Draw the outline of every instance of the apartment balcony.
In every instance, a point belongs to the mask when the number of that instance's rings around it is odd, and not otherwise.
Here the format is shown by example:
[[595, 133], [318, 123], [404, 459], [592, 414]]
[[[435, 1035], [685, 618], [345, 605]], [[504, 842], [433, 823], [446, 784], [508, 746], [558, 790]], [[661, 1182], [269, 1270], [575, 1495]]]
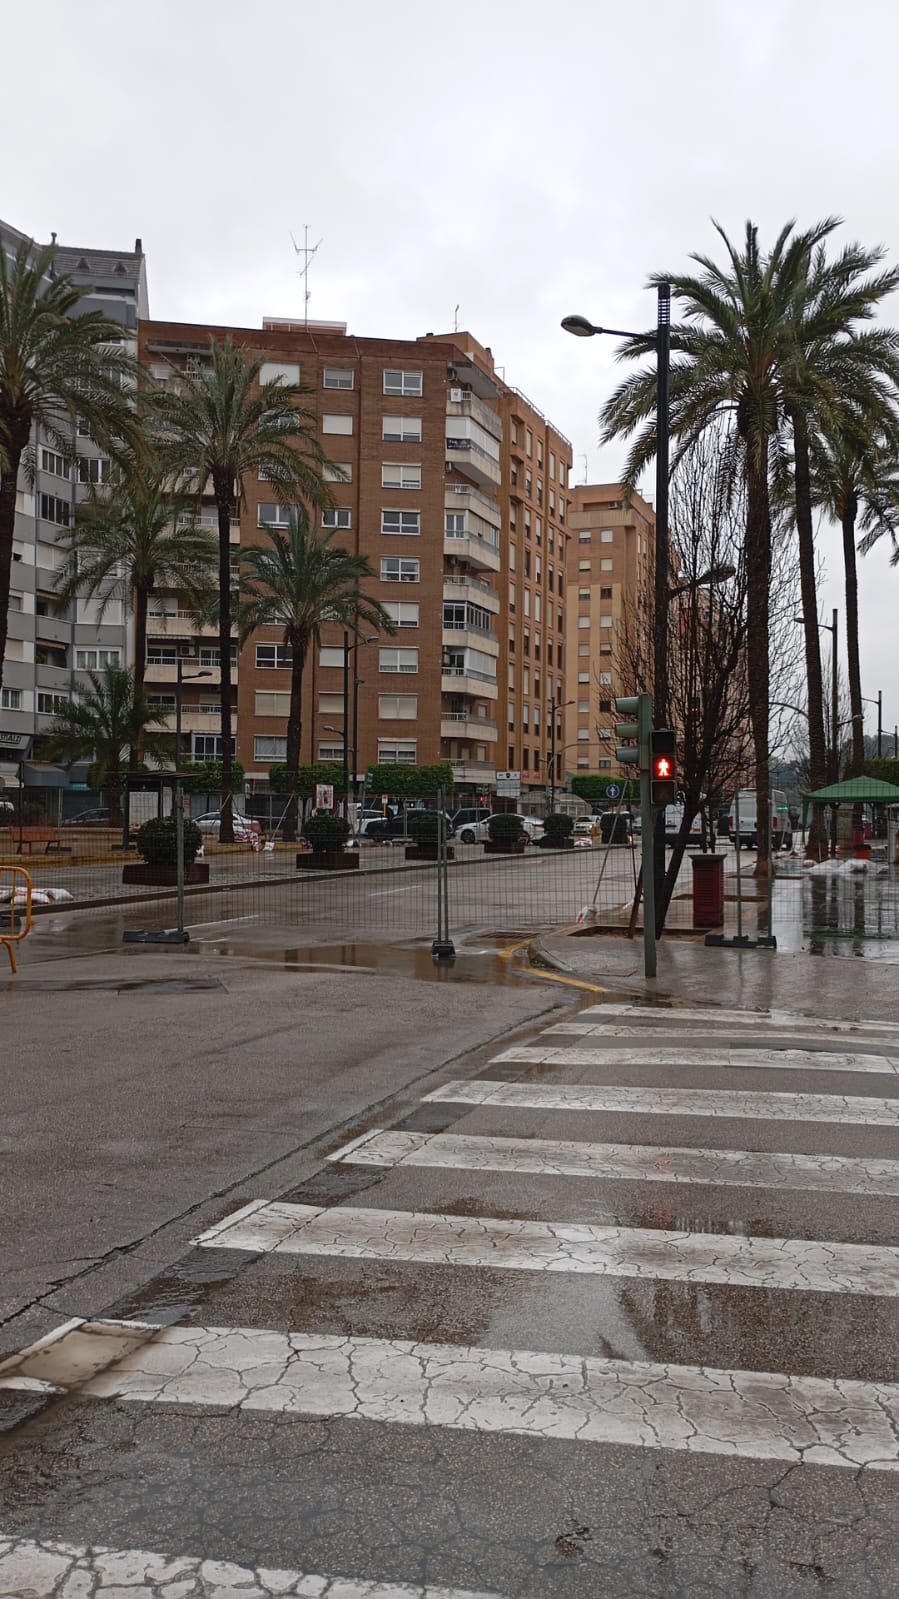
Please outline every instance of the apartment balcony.
[[[469, 390], [456, 387], [449, 387], [446, 414], [447, 418], [466, 417], [471, 418], [498, 442], [502, 440], [502, 424], [500, 416]], [[448, 425], [446, 430], [447, 435], [454, 434], [454, 428]]]
[[[173, 663], [164, 663], [147, 662], [145, 669], [145, 681], [148, 688], [166, 684], [177, 684], [177, 665]], [[188, 672], [184, 678], [184, 682], [188, 682], [195, 671], [201, 670], [208, 675], [203, 680], [209, 688], [221, 682], [220, 668], [210, 666], [200, 666], [191, 659]], [[231, 681], [234, 686], [238, 680], [238, 666], [232, 663], [231, 672]]]
[[496, 783], [496, 771], [495, 764], [466, 759], [450, 759], [455, 783], [472, 783], [481, 788], [485, 788]]
[[[479, 429], [466, 418], [447, 419], [446, 452], [446, 465], [462, 470], [478, 483], [490, 487], [499, 485], [501, 481], [501, 470], [499, 461], [481, 440], [489, 440], [489, 435]], [[482, 437], [477, 437], [479, 431]]]
[[500, 549], [469, 528], [459, 532], [444, 531], [444, 555], [453, 559], [466, 562], [477, 569], [498, 572], [501, 567]]
[[[212, 532], [217, 538], [218, 534], [218, 516], [214, 513], [204, 510], [197, 519], [198, 525], [205, 530]], [[229, 539], [232, 544], [238, 544], [240, 540], [240, 520], [232, 518], [229, 523]]]
[[477, 716], [467, 711], [445, 711], [441, 712], [441, 739], [456, 739], [463, 738], [475, 740], [485, 743], [495, 743], [498, 738], [498, 728], [495, 720]]
[[496, 678], [467, 667], [451, 667], [443, 666], [441, 676], [441, 692], [455, 696], [466, 695], [476, 698], [494, 700], [498, 699], [498, 684]]
[[34, 634], [38, 648], [41, 642], [67, 646], [72, 642], [72, 627], [68, 619], [40, 615], [33, 618]]
[[498, 594], [488, 583], [483, 580], [467, 576], [445, 573], [443, 583], [443, 598], [448, 601], [466, 602], [470, 601], [479, 605], [493, 614], [498, 614], [500, 607], [500, 599]]
[[499, 656], [499, 640], [496, 633], [471, 626], [459, 627], [449, 627], [444, 625], [442, 633], [442, 643], [445, 648], [459, 649], [466, 648], [477, 649], [488, 655]]
[[458, 512], [467, 510], [498, 530], [501, 524], [501, 511], [499, 503], [489, 495], [469, 483], [451, 482], [445, 485], [445, 497], [444, 506], [447, 511]]
[[[199, 712], [183, 706], [182, 711], [182, 736], [191, 733], [205, 733], [216, 734], [220, 732], [220, 713]], [[175, 733], [176, 727], [176, 720], [175, 713], [171, 712], [166, 717], [165, 723], [160, 725], [158, 731]]]
[[218, 627], [216, 622], [199, 626], [190, 611], [180, 610], [174, 613], [148, 613], [147, 622], [147, 631], [148, 637], [179, 639], [203, 638], [217, 640], [218, 636]]

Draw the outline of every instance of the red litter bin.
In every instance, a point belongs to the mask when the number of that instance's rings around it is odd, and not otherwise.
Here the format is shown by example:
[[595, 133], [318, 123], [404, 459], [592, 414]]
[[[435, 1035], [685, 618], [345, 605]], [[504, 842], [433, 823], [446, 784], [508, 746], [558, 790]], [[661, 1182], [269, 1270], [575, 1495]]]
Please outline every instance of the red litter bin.
[[692, 855], [693, 883], [693, 924], [695, 928], [719, 928], [723, 926], [724, 916], [724, 854], [719, 854]]

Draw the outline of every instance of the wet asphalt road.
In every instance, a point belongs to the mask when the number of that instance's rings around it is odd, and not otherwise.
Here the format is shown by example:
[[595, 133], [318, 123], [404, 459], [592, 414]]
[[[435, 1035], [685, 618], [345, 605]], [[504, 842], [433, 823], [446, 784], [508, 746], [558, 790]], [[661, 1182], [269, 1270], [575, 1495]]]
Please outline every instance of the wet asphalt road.
[[[387, 983], [371, 1016], [357, 976], [291, 974], [303, 994], [271, 1074], [246, 1083], [225, 1161], [245, 1174], [212, 1203], [199, 1173], [196, 1214], [155, 1271], [149, 1254], [119, 1295], [98, 1275], [91, 1297], [49, 1296], [44, 1333], [74, 1315], [99, 1317], [7, 1368], [2, 1399], [19, 1421], [0, 1452], [0, 1594], [49, 1593], [68, 1571], [73, 1593], [119, 1594], [124, 1570], [146, 1595], [318, 1594], [350, 1599], [570, 1598], [721, 1595], [885, 1599], [899, 1591], [899, 1376], [895, 1218], [899, 1178], [899, 1026], [818, 1017], [811, 987], [786, 1015], [645, 1010], [612, 993], [535, 1018], [549, 994], [521, 985]], [[193, 1095], [192, 1119], [208, 1128], [199, 1016], [209, 1028], [222, 991], [190, 995], [191, 1022], [173, 994], [172, 1028], [155, 1041], [160, 1060], [184, 1027], [189, 1079], [163, 1088]], [[273, 982], [255, 994], [249, 962], [235, 962], [233, 1006], [209, 1056], [226, 1059], [227, 1028], [248, 1059], [243, 1009], [291, 1004]], [[294, 1165], [263, 1168], [258, 1153], [303, 1112], [316, 1133]], [[447, 1029], [482, 1027], [482, 1046], [466, 1056], [447, 1049]], [[329, 1087], [325, 1044], [314, 1054], [329, 1012], [343, 1052]], [[390, 1061], [386, 1009], [406, 1031]], [[136, 1179], [146, 1207], [154, 1204], [150, 1161]], [[305, 1048], [316, 1064], [282, 1086]], [[185, 1210], [191, 1185], [165, 1171]]]

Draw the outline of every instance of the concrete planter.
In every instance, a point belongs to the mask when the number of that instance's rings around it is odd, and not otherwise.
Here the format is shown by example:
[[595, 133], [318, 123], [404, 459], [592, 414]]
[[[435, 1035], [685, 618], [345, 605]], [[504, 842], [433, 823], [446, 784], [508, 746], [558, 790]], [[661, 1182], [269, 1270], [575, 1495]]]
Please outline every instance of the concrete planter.
[[[409, 861], [435, 861], [439, 859], [437, 843], [429, 844], [408, 845], [405, 849], [405, 859]], [[446, 846], [446, 856], [448, 860], [454, 859], [454, 846]]]
[[494, 841], [489, 839], [484, 842], [484, 854], [509, 855], [522, 855], [526, 848], [526, 839], [519, 842]]
[[[176, 887], [178, 877], [176, 865], [164, 866], [143, 863], [123, 866], [122, 883], [150, 886]], [[186, 885], [208, 883], [210, 874], [209, 863], [195, 863], [184, 868], [184, 881]]]
[[326, 871], [359, 869], [360, 859], [357, 852], [332, 851], [319, 853], [311, 852], [298, 852], [296, 856], [296, 869], [301, 870], [321, 870]]
[[554, 849], [569, 850], [574, 848], [574, 841], [572, 837], [562, 838], [553, 838], [544, 836], [537, 840], [538, 847], [548, 849]]

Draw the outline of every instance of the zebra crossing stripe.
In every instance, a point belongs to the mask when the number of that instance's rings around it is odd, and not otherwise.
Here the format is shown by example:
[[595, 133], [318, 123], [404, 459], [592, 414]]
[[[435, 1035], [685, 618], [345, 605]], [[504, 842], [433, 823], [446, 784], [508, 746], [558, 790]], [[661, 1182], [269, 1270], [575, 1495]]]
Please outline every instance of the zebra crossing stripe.
[[501, 1599], [498, 1595], [438, 1586], [349, 1579], [273, 1568], [241, 1566], [230, 1562], [194, 1557], [11, 1537], [0, 1535], [0, 1599], [21, 1599], [25, 1596], [88, 1596], [92, 1599], [124, 1599], [127, 1594], [143, 1599], [196, 1595], [208, 1599]]
[[797, 1121], [899, 1127], [899, 1099], [806, 1093], [762, 1092], [695, 1088], [669, 1089], [608, 1085], [512, 1083], [475, 1079], [448, 1083], [424, 1096], [425, 1102], [446, 1102], [507, 1108], [637, 1114], [653, 1114], [715, 1118]]
[[887, 1055], [846, 1053], [791, 1049], [776, 1050], [693, 1047], [692, 1042], [682, 1047], [659, 1047], [649, 1044], [637, 1049], [621, 1048], [542, 1046], [515, 1046], [494, 1057], [491, 1063], [555, 1064], [577, 1066], [658, 1066], [663, 1067], [714, 1066], [748, 1069], [772, 1069], [894, 1075], [899, 1071], [899, 1059]]
[[[687, 1040], [691, 1043], [726, 1041], [747, 1048], [778, 1049], [770, 1028], [737, 1029], [731, 1024], [716, 1025], [709, 1021], [687, 1027], [669, 1027], [622, 1025], [614, 1022], [604, 1024], [575, 1021], [557, 1023], [542, 1030], [538, 1036], [542, 1039], [569, 1037], [639, 1040], [650, 1043], [662, 1038], [668, 1047], [674, 1041]], [[808, 1048], [824, 1051], [836, 1044], [845, 1045], [847, 1039], [844, 1031], [831, 1036], [827, 1030], [811, 1024], [803, 1029], [779, 1030], [779, 1035], [786, 1038], [790, 1048], [800, 1041], [806, 1041]], [[863, 1044], [870, 1049], [895, 1047], [895, 1039], [854, 1034], [849, 1042]]]
[[[899, 1384], [582, 1357], [569, 1354], [252, 1329], [183, 1327], [164, 1328], [128, 1356], [81, 1385], [79, 1393], [92, 1398], [146, 1403], [225, 1407], [247, 1413], [263, 1412], [426, 1426], [592, 1444], [609, 1444], [846, 1468], [899, 1469]], [[113, 1324], [84, 1324], [79, 1335], [106, 1343]]]
[[727, 1022], [750, 1028], [766, 1026], [779, 1030], [813, 1028], [817, 1031], [843, 1033], [881, 1033], [899, 1036], [899, 1023], [863, 1020], [837, 1020], [776, 1009], [757, 1011], [709, 1007], [652, 1006], [617, 1002], [586, 1007], [578, 1013], [582, 1020], [603, 1020], [611, 1015], [669, 1026], [672, 1022], [693, 1021], [714, 1023]]
[[896, 1197], [899, 1193], [899, 1160], [703, 1148], [660, 1147], [609, 1143], [584, 1143], [545, 1139], [478, 1136], [453, 1133], [430, 1134], [398, 1131], [371, 1131], [328, 1156], [330, 1161], [385, 1167], [403, 1166], [531, 1173], [553, 1176], [588, 1177], [605, 1180], [643, 1180], [690, 1184], [729, 1185]]
[[569, 1273], [825, 1293], [891, 1297], [899, 1295], [899, 1251], [893, 1247], [840, 1242], [552, 1222], [346, 1206], [318, 1208], [275, 1201], [226, 1230], [194, 1240], [198, 1245], [260, 1252], [399, 1261], [405, 1263]]

